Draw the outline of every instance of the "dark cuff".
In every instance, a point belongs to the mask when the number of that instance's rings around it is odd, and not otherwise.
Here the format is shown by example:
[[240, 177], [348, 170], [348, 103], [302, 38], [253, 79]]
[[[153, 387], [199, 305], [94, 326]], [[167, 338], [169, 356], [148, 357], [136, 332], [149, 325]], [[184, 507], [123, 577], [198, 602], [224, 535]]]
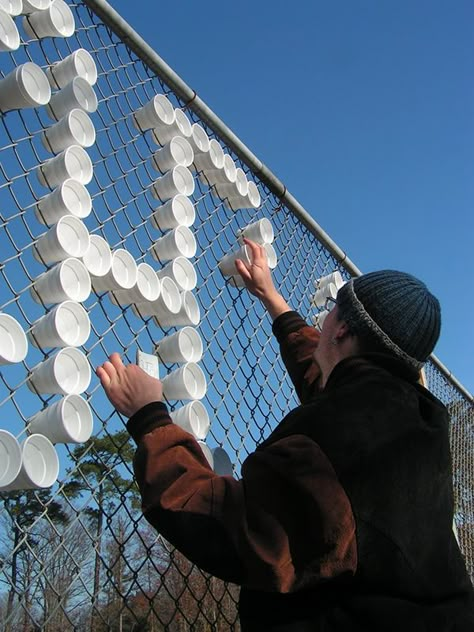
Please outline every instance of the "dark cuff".
[[143, 436], [158, 427], [173, 423], [169, 415], [167, 408], [165, 404], [157, 401], [146, 405], [134, 414], [127, 422], [127, 429], [130, 434], [137, 444]]
[[280, 345], [289, 334], [293, 333], [308, 325], [301, 316], [295, 311], [284, 312], [284, 313], [275, 319], [272, 326], [273, 333]]

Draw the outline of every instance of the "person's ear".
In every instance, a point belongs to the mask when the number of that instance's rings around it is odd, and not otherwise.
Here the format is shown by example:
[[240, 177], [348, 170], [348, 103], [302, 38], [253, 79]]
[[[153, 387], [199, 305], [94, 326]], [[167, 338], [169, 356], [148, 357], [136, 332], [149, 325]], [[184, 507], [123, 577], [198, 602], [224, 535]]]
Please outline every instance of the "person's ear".
[[339, 342], [348, 337], [352, 335], [348, 325], [344, 320], [342, 320], [338, 322], [336, 330], [334, 334], [333, 338]]

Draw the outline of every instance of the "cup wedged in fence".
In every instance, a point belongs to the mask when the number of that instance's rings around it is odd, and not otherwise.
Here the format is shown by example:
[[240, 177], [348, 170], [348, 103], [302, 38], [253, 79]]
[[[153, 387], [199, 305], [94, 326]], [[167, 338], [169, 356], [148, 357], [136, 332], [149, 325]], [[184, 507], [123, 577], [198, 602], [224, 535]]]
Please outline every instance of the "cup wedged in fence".
[[213, 458], [213, 466], [214, 472], [220, 476], [233, 476], [233, 467], [232, 462], [228, 454], [224, 448], [218, 446], [211, 450]]
[[4, 78], [0, 81], [0, 111], [4, 111], [26, 108], [33, 108], [48, 104], [51, 97], [51, 89], [45, 74], [41, 68], [32, 62], [27, 62], [17, 67], [13, 70]]
[[210, 425], [210, 421], [208, 413], [201, 401], [195, 400], [179, 408], [174, 411], [170, 412], [170, 416], [174, 423], [178, 425], [199, 440], [204, 440], [209, 432]]
[[70, 146], [77, 145], [85, 148], [90, 147], [94, 144], [96, 137], [95, 129], [92, 121], [85, 111], [77, 108], [72, 110], [64, 116], [56, 123], [44, 131], [41, 137], [42, 143], [46, 150], [54, 153], [58, 153]]
[[0, 365], [7, 365], [22, 362], [26, 357], [28, 350], [28, 344], [25, 332], [17, 320], [8, 314], [0, 312]]
[[73, 179], [85, 185], [91, 181], [93, 176], [93, 168], [91, 159], [83, 147], [77, 145], [73, 145], [68, 147], [58, 155], [44, 162], [36, 168], [37, 178], [41, 185], [53, 188], [58, 186], [68, 179]]
[[153, 301], [148, 301], [134, 305], [134, 313], [142, 317], [149, 316], [153, 316], [162, 319], [168, 320], [177, 314], [181, 307], [181, 296], [178, 288], [175, 282], [170, 277], [161, 277], [160, 293], [157, 299]]
[[205, 376], [198, 364], [190, 362], [171, 372], [162, 379], [163, 393], [168, 400], [199, 400], [203, 398], [207, 389], [207, 384]]
[[18, 441], [11, 433], [4, 429], [0, 429], [0, 491], [2, 491], [14, 481], [20, 472], [22, 455], [20, 443]]
[[175, 136], [180, 136], [186, 138], [188, 141], [192, 133], [192, 126], [190, 121], [186, 114], [179, 108], [175, 108], [175, 118], [173, 123], [169, 124], [161, 124], [151, 130], [151, 140], [157, 144], [163, 146]]
[[235, 266], [235, 262], [238, 258], [248, 264], [252, 263], [251, 262], [251, 250], [247, 245], [243, 245], [238, 249], [226, 255], [219, 260], [218, 266], [221, 272], [225, 276], [234, 276], [238, 274], [237, 270]]
[[180, 290], [185, 291], [193, 290], [197, 284], [197, 274], [194, 266], [190, 260], [182, 256], [178, 256], [165, 265], [164, 267], [157, 271], [158, 278], [170, 277], [176, 284]]
[[210, 147], [210, 140], [208, 135], [202, 126], [195, 122], [192, 126], [192, 131], [191, 135], [188, 139], [193, 149], [195, 155], [208, 152]]
[[177, 165], [155, 181], [151, 187], [151, 194], [158, 200], [165, 201], [179, 194], [190, 196], [193, 194], [195, 186], [193, 175], [189, 169], [181, 165]]
[[102, 237], [100, 235], [92, 234], [89, 241], [89, 247], [85, 254], [83, 255], [82, 260], [89, 273], [95, 278], [104, 276], [111, 270], [112, 264], [112, 251], [107, 241]]
[[268, 218], [264, 218], [252, 223], [237, 231], [237, 238], [241, 244], [244, 237], [262, 245], [272, 243], [274, 239], [274, 232], [272, 224]]
[[62, 217], [66, 215], [73, 215], [78, 218], [82, 219], [90, 215], [92, 208], [92, 201], [89, 193], [85, 186], [76, 180], [72, 179], [67, 179], [58, 186], [54, 191], [43, 197], [39, 200], [35, 209], [35, 214], [36, 218], [40, 223], [52, 226]]
[[311, 300], [312, 304], [319, 308], [323, 307], [325, 303], [327, 298], [331, 298], [336, 299], [338, 290], [336, 284], [332, 283], [328, 283], [316, 291]]
[[93, 113], [97, 110], [98, 104], [98, 100], [93, 87], [84, 78], [77, 76], [68, 84], [63, 88], [53, 94], [46, 108], [46, 112], [51, 119], [58, 120], [65, 116], [73, 109], [80, 109], [87, 113]]
[[189, 141], [180, 136], [173, 136], [163, 147], [155, 152], [152, 157], [151, 162], [153, 168], [158, 171], [165, 172], [178, 165], [188, 167], [192, 164], [194, 157], [194, 153]]
[[84, 392], [90, 384], [91, 376], [91, 371], [89, 363], [83, 352], [75, 347], [64, 347], [51, 356], [46, 360], [35, 366], [32, 370], [27, 383], [30, 390], [41, 394], [60, 394], [64, 395], [73, 394], [79, 394]]
[[59, 303], [68, 300], [79, 302], [83, 302], [89, 297], [91, 290], [91, 279], [88, 271], [84, 264], [79, 259], [73, 258], [68, 258], [58, 264], [35, 279], [34, 284], [31, 289], [32, 298], [38, 303], [53, 304]]
[[112, 261], [110, 270], [105, 274], [98, 277], [92, 276], [92, 284], [96, 292], [100, 292], [114, 290], [130, 290], [137, 283], [137, 264], [133, 256], [126, 250], [121, 248], [112, 251]]
[[56, 481], [59, 473], [59, 458], [53, 445], [49, 439], [41, 434], [32, 434], [23, 441], [20, 447], [21, 451], [20, 469], [14, 480], [9, 484], [3, 487], [4, 491], [22, 490], [29, 489], [39, 489], [51, 487]]
[[198, 440], [197, 443], [199, 444], [202, 451], [208, 463], [212, 470], [214, 468], [214, 464], [213, 455], [211, 450], [205, 442], [201, 440]]
[[203, 345], [201, 337], [195, 328], [188, 326], [184, 326], [175, 333], [162, 339], [157, 345], [156, 350], [163, 362], [170, 363], [180, 363], [193, 362], [197, 363], [201, 360], [203, 353]]
[[171, 126], [175, 119], [175, 112], [173, 106], [165, 94], [157, 94], [146, 104], [133, 113], [132, 121], [136, 128], [143, 131], [161, 126]]
[[55, 63], [46, 70], [46, 75], [53, 89], [63, 88], [68, 84], [76, 77], [83, 77], [92, 87], [97, 81], [97, 68], [93, 58], [86, 49], [81, 48], [76, 50], [62, 60]]
[[116, 290], [111, 292], [111, 300], [116, 304], [120, 305], [137, 304], [145, 302], [152, 302], [158, 299], [160, 295], [161, 289], [160, 281], [154, 269], [148, 263], [140, 263], [137, 267], [137, 280], [135, 285], [129, 290]]
[[277, 254], [272, 244], [266, 243], [263, 246], [265, 250], [267, 257], [267, 261], [268, 265], [271, 270], [275, 269], [277, 265]]
[[0, 0], [0, 9], [9, 15], [14, 17], [20, 15], [23, 10], [23, 0]]
[[90, 238], [89, 233], [84, 223], [78, 218], [73, 215], [65, 215], [58, 220], [45, 234], [40, 237], [33, 247], [33, 254], [37, 260], [46, 264], [53, 263], [72, 257], [79, 258], [83, 256], [89, 248]]
[[318, 279], [314, 283], [315, 289], [322, 289], [331, 283], [335, 285], [338, 290], [343, 286], [345, 282], [340, 272], [337, 270], [333, 272]]
[[93, 418], [91, 409], [87, 401], [80, 396], [75, 394], [65, 396], [58, 401], [39, 412], [29, 419], [28, 424], [28, 432], [32, 434], [41, 434], [45, 436], [53, 443], [82, 443], [88, 440], [92, 434], [93, 426]]
[[224, 151], [219, 142], [215, 139], [211, 139], [209, 142], [209, 150], [205, 152], [197, 153], [194, 159], [195, 168], [199, 171], [204, 171], [205, 174], [207, 170], [218, 170], [224, 168]]
[[33, 346], [42, 348], [55, 347], [81, 346], [85, 344], [89, 337], [91, 328], [89, 315], [80, 303], [73, 301], [64, 301], [56, 306], [49, 312], [34, 322], [28, 335], [29, 340]]
[[32, 39], [40, 39], [48, 37], [68, 38], [74, 34], [75, 26], [74, 16], [67, 3], [62, 0], [53, 0], [47, 9], [33, 12], [23, 18], [23, 28], [26, 34]]
[[196, 326], [200, 321], [200, 307], [193, 293], [189, 291], [181, 292], [181, 303], [180, 308], [177, 313], [172, 313], [155, 315], [161, 327], [169, 327], [173, 326], [177, 327], [186, 326]]
[[20, 36], [14, 21], [10, 15], [2, 9], [2, 5], [0, 3], [0, 51], [13, 51], [18, 49], [20, 44]]
[[181, 256], [189, 259], [195, 256], [197, 248], [196, 240], [191, 230], [185, 226], [179, 226], [169, 231], [155, 242], [152, 248], [152, 255], [156, 260], [167, 261], [174, 259]]
[[47, 9], [51, 4], [52, 0], [23, 0], [21, 14], [29, 14], [38, 11], [42, 11]]
[[178, 194], [156, 209], [152, 215], [151, 222], [154, 227], [160, 230], [165, 230], [179, 226], [184, 226], [189, 227], [195, 222], [195, 210], [192, 201], [186, 196], [182, 194]]

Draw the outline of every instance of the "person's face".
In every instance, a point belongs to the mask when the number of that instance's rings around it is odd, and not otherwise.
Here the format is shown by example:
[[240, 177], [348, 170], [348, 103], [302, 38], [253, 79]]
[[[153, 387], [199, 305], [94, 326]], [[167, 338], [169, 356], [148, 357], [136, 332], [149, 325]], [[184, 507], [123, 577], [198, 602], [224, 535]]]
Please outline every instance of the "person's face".
[[338, 319], [337, 310], [337, 306], [334, 302], [331, 309], [331, 304], [327, 303], [327, 306], [330, 310], [323, 323], [319, 340], [318, 345], [313, 354], [313, 358], [324, 373], [332, 362], [332, 357], [334, 354], [334, 346], [331, 341], [334, 337], [337, 331], [341, 321]]

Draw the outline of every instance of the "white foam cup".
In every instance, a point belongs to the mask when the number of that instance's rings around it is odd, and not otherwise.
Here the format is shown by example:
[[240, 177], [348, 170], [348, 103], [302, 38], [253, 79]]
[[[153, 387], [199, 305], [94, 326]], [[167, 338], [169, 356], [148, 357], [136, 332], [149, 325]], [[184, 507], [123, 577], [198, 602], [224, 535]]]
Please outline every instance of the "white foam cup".
[[194, 161], [195, 166], [198, 171], [203, 171], [220, 169], [224, 169], [224, 151], [219, 142], [215, 139], [211, 139], [209, 142], [209, 150], [206, 152], [196, 154]]
[[129, 290], [116, 290], [112, 292], [110, 298], [116, 304], [120, 305], [137, 304], [148, 301], [151, 302], [157, 300], [160, 294], [160, 281], [154, 269], [148, 263], [140, 263], [137, 267], [137, 283]]
[[175, 108], [175, 121], [171, 124], [162, 124], [154, 129], [152, 129], [152, 140], [159, 145], [164, 145], [168, 142], [175, 136], [181, 136], [187, 139], [192, 135], [192, 126], [190, 121], [186, 114], [180, 108]]
[[162, 238], [161, 236], [154, 244], [151, 252], [154, 259], [158, 261], [168, 261], [177, 257], [182, 256], [189, 259], [195, 256], [197, 248], [196, 240], [191, 230], [185, 226], [179, 226], [167, 232]]
[[62, 89], [76, 77], [81, 77], [87, 81], [90, 85], [94, 85], [97, 81], [97, 68], [93, 58], [86, 49], [81, 48], [76, 50], [62, 60], [49, 67], [46, 72], [51, 87], [55, 89]]
[[31, 330], [28, 337], [31, 343], [36, 347], [42, 348], [53, 347], [57, 347], [61, 348], [71, 346], [78, 347], [84, 345], [89, 337], [91, 328], [90, 321], [88, 314], [81, 304], [74, 301], [64, 301], [58, 305], [49, 312], [33, 323]]
[[79, 259], [73, 258], [68, 258], [58, 264], [38, 277], [35, 281], [31, 289], [32, 298], [38, 303], [55, 304], [68, 300], [79, 302], [83, 302], [89, 297], [91, 290], [91, 279], [88, 271], [83, 263]]
[[170, 413], [170, 417], [174, 423], [182, 428], [187, 432], [193, 435], [196, 439], [203, 440], [205, 439], [209, 431], [210, 425], [210, 420], [207, 411], [202, 402], [198, 400], [194, 400], [187, 404]]
[[45, 436], [53, 443], [85, 443], [90, 437], [93, 430], [93, 416], [90, 406], [86, 400], [76, 394], [73, 394], [65, 396], [58, 401], [39, 412], [29, 419], [27, 431], [32, 434], [40, 434]]
[[163, 313], [154, 316], [161, 327], [196, 326], [200, 321], [200, 308], [196, 298], [190, 291], [181, 292], [181, 306], [177, 313]]
[[160, 126], [172, 125], [175, 119], [175, 114], [173, 106], [167, 97], [163, 94], [157, 94], [144, 106], [133, 113], [133, 121], [136, 128], [142, 131]]
[[95, 291], [100, 292], [114, 290], [131, 290], [137, 282], [137, 264], [133, 256], [126, 249], [116, 249], [112, 254], [112, 262], [110, 270], [104, 275], [98, 277], [92, 276], [92, 284]]
[[112, 264], [112, 251], [107, 241], [99, 235], [94, 234], [90, 236], [88, 249], [85, 253], [82, 258], [83, 263], [90, 274], [96, 278], [104, 276], [111, 270]]
[[169, 199], [179, 194], [190, 196], [193, 194], [195, 186], [193, 175], [189, 169], [181, 165], [177, 165], [171, 169], [164, 175], [159, 178], [152, 184], [151, 191], [154, 198], [164, 201]]
[[23, 0], [21, 14], [29, 14], [38, 11], [42, 11], [47, 9], [51, 4], [53, 0]]
[[162, 380], [163, 393], [168, 400], [199, 400], [203, 398], [207, 389], [207, 385], [205, 376], [198, 364], [190, 362], [171, 372], [166, 376]]
[[49, 6], [44, 10], [36, 11], [23, 18], [23, 27], [27, 35], [32, 38], [40, 39], [48, 37], [59, 37], [66, 38], [74, 35], [75, 25], [74, 15], [66, 2], [62, 0], [53, 0]]
[[11, 16], [17, 16], [21, 14], [23, 10], [23, 0], [0, 0], [0, 9]]
[[27, 354], [28, 346], [26, 336], [20, 324], [11, 316], [5, 313], [0, 313], [0, 365], [4, 365], [18, 363], [24, 360]]
[[263, 246], [266, 252], [267, 258], [268, 267], [272, 270], [276, 268], [277, 264], [277, 254], [272, 244], [266, 243]]
[[13, 51], [18, 49], [20, 44], [20, 36], [14, 21], [9, 13], [4, 11], [1, 2], [0, 4], [0, 51]]
[[51, 97], [51, 89], [45, 74], [41, 68], [32, 62], [26, 62], [16, 68], [8, 74], [0, 82], [0, 110], [5, 111], [26, 108], [32, 108], [44, 105], [48, 103]]
[[186, 196], [182, 194], [178, 194], [156, 209], [152, 215], [151, 222], [154, 228], [161, 230], [165, 230], [179, 226], [184, 226], [189, 227], [195, 222], [195, 210], [192, 201]]
[[316, 289], [321, 289], [331, 283], [336, 285], [336, 287], [338, 290], [343, 286], [345, 282], [342, 277], [341, 273], [337, 270], [316, 280], [314, 283]]
[[229, 206], [235, 210], [238, 208], [248, 208], [248, 201], [246, 197], [248, 193], [249, 183], [243, 170], [239, 166], [236, 170], [236, 175], [235, 182], [231, 183], [226, 182], [218, 183], [215, 186], [217, 192], [220, 198], [227, 201]]
[[338, 290], [334, 283], [329, 283], [320, 289], [316, 291], [311, 300], [312, 304], [319, 308], [324, 306], [327, 298], [336, 298]]
[[205, 153], [209, 152], [210, 145], [210, 141], [208, 136], [206, 132], [202, 126], [196, 123], [192, 124], [192, 134], [188, 139], [193, 149], [195, 156], [201, 153]]
[[204, 441], [200, 440], [197, 441], [208, 463], [212, 470], [214, 468], [214, 464], [213, 455], [211, 450]]
[[53, 263], [72, 257], [80, 258], [85, 254], [89, 247], [90, 238], [89, 233], [84, 223], [78, 218], [73, 215], [65, 215], [58, 220], [56, 224], [40, 237], [33, 247], [33, 253], [36, 259], [41, 262], [46, 264]]
[[242, 243], [244, 237], [253, 241], [259, 244], [269, 244], [273, 242], [274, 238], [274, 232], [272, 224], [268, 218], [264, 218], [252, 223], [237, 231], [237, 236], [240, 243]]
[[176, 363], [199, 362], [203, 354], [203, 345], [201, 337], [196, 329], [192, 327], [186, 326], [180, 329], [175, 333], [162, 339], [157, 345], [156, 350], [162, 361], [168, 363]]
[[17, 477], [21, 468], [22, 455], [20, 445], [17, 439], [8, 431], [0, 429], [0, 491], [4, 491]]
[[60, 394], [64, 395], [73, 394], [79, 394], [85, 391], [90, 384], [91, 376], [91, 369], [87, 358], [82, 351], [74, 347], [66, 347], [61, 349], [54, 355], [34, 367], [28, 380], [27, 384], [31, 391], [43, 394]]
[[323, 310], [313, 317], [313, 323], [316, 328], [320, 331], [321, 331], [325, 320], [330, 312], [327, 310]]
[[83, 147], [73, 144], [56, 156], [39, 165], [36, 171], [39, 182], [44, 186], [55, 188], [66, 180], [73, 179], [85, 185], [92, 181], [93, 169], [91, 159]]
[[228, 283], [233, 287], [241, 288], [245, 287], [245, 283], [240, 275], [241, 274], [236, 274], [229, 277], [228, 278]]
[[261, 198], [259, 190], [257, 186], [254, 181], [248, 181], [248, 191], [246, 197], [248, 200], [250, 208], [259, 208], [261, 204]]
[[162, 318], [168, 320], [177, 314], [181, 307], [181, 303], [182, 299], [178, 288], [175, 282], [170, 277], [163, 277], [161, 280], [160, 294], [157, 299], [153, 301], [149, 301], [137, 304], [134, 308], [134, 312], [140, 316], [154, 316], [158, 318]]
[[156, 272], [159, 278], [170, 277], [176, 284], [181, 291], [191, 291], [197, 286], [197, 276], [196, 271], [191, 261], [185, 257], [179, 256], [172, 260], [160, 270]]
[[78, 218], [82, 219], [90, 215], [92, 208], [92, 201], [90, 195], [85, 186], [76, 180], [72, 179], [68, 179], [63, 182], [51, 193], [45, 196], [39, 200], [35, 209], [35, 215], [38, 221], [43, 224], [50, 225], [54, 224], [65, 215], [73, 215]]
[[191, 122], [185, 112], [179, 108], [175, 108], [175, 123], [177, 130], [178, 134], [188, 139], [192, 134], [192, 126]]
[[229, 456], [225, 450], [221, 447], [216, 447], [211, 450], [213, 458], [213, 466], [214, 472], [220, 476], [233, 476], [233, 467], [232, 462]]
[[3, 487], [3, 491], [7, 491], [31, 489], [39, 489], [51, 487], [57, 479], [59, 471], [59, 458], [53, 445], [49, 439], [41, 434], [32, 434], [23, 441], [20, 447], [21, 451], [21, 463], [19, 471], [14, 480], [9, 484]]
[[82, 147], [89, 147], [94, 144], [96, 137], [95, 129], [91, 119], [83, 110], [77, 109], [73, 109], [56, 123], [44, 131], [41, 138], [44, 147], [49, 151], [53, 153], [58, 153], [72, 145], [78, 145]]
[[98, 100], [93, 87], [82, 77], [74, 77], [72, 81], [63, 88], [53, 94], [46, 108], [46, 112], [51, 119], [58, 120], [74, 109], [80, 109], [88, 113], [92, 113], [96, 111], [98, 106]]
[[221, 258], [218, 264], [219, 268], [221, 272], [224, 276], [234, 276], [238, 274], [235, 264], [236, 259], [239, 259], [249, 264], [251, 263], [251, 253], [250, 248], [246, 245], [242, 245], [239, 249], [228, 254]]
[[184, 138], [180, 136], [174, 136], [165, 144], [163, 148], [156, 151], [153, 155], [151, 161], [152, 168], [163, 173], [171, 169], [177, 165], [181, 165], [185, 167], [189, 167], [193, 163], [194, 153], [190, 143]]

